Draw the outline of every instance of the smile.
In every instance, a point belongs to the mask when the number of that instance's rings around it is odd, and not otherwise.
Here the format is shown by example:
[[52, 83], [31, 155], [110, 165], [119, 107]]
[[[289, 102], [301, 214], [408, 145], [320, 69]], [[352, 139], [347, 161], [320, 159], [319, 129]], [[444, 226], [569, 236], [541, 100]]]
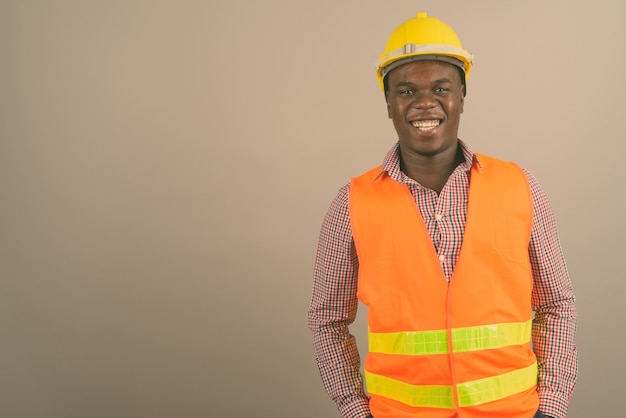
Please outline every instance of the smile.
[[438, 119], [434, 119], [432, 120], [426, 120], [412, 121], [411, 124], [414, 127], [420, 130], [427, 131], [432, 130], [440, 125], [440, 120]]

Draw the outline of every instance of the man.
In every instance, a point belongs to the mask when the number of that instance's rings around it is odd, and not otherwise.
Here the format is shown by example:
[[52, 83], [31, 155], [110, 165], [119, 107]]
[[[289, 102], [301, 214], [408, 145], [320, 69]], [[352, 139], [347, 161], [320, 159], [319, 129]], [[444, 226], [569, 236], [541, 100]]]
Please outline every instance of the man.
[[[308, 314], [317, 361], [325, 387], [344, 418], [462, 417], [527, 418], [547, 416], [564, 418], [577, 375], [577, 355], [574, 339], [576, 320], [573, 291], [564, 261], [550, 203], [534, 177], [517, 165], [474, 153], [457, 136], [472, 59], [450, 26], [421, 12], [393, 31], [376, 72], [399, 140], [380, 165], [342, 187], [324, 217], [316, 259], [313, 294]], [[368, 307], [368, 354], [364, 365], [367, 395], [363, 386], [356, 343], [348, 328], [355, 318], [359, 299]]]

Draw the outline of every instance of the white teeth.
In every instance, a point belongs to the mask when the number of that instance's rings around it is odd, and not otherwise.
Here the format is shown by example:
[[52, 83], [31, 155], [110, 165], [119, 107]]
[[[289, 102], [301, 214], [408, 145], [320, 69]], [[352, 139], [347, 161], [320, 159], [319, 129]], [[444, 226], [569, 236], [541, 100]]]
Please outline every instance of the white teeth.
[[416, 121], [412, 122], [412, 124], [415, 128], [422, 129], [431, 129], [436, 127], [439, 126], [440, 122], [439, 120], [422, 120], [420, 121]]

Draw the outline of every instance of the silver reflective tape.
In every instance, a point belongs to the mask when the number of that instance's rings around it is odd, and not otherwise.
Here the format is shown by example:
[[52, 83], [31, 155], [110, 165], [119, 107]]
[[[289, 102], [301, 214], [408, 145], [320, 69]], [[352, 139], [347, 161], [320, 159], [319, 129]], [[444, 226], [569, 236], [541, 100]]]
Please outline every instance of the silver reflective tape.
[[[472, 62], [473, 58], [472, 54], [462, 49], [450, 45], [442, 44], [405, 44], [403, 47], [395, 49], [385, 56], [381, 57], [376, 66], [377, 68], [381, 68], [381, 64], [398, 57], [401, 62], [404, 59], [400, 58], [410, 54], [428, 55], [440, 57], [445, 57], [451, 55], [465, 58], [467, 61]], [[383, 68], [383, 73], [388, 73], [390, 70], [385, 69], [394, 64], [392, 63]], [[440, 58], [439, 60], [444, 61], [444, 60]], [[458, 65], [455, 62], [454, 65]]]
[[465, 71], [464, 63], [456, 58], [443, 55], [429, 54], [423, 55], [415, 55], [411, 56], [401, 59], [397, 60], [386, 66], [382, 69], [381, 74], [383, 78], [390, 72], [394, 69], [400, 66], [411, 62], [425, 60], [432, 60], [445, 62], [456, 66]]

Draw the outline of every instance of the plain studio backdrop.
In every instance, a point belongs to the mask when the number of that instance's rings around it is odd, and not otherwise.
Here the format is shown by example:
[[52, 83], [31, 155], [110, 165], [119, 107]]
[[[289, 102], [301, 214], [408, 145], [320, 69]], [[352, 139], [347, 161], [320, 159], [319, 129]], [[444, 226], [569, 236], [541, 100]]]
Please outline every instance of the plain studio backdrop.
[[[580, 374], [569, 417], [623, 416], [625, 288], [625, 178], [622, 160], [626, 149], [624, 3], [612, 0], [344, 1], [160, 1], [154, 0], [70, 1], [3, 0], [0, 5], [0, 414], [4, 418], [339, 417], [324, 391], [314, 360], [306, 320], [319, 227], [332, 197], [348, 179], [378, 164], [397, 139], [374, 75], [374, 64], [393, 28], [422, 10], [451, 24], [475, 59], [459, 135], [476, 151], [517, 162], [535, 174], [552, 200], [578, 301]], [[362, 348], [365, 342], [363, 309], [353, 329]]]

